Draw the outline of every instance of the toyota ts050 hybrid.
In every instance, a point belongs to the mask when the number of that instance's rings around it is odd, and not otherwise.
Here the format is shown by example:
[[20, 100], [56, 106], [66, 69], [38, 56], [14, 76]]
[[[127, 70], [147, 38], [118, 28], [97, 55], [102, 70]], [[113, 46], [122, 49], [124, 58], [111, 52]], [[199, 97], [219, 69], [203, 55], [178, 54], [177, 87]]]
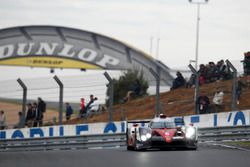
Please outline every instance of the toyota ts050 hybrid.
[[[168, 148], [185, 148], [195, 150], [197, 149], [197, 132], [196, 128], [191, 125], [184, 125], [184, 122], [182, 118], [176, 119], [167, 117], [163, 115], [159, 115], [161, 116], [155, 118], [150, 121], [140, 121], [128, 122], [126, 135], [127, 137], [127, 150], [143, 150], [153, 148], [157, 148], [161, 149]], [[138, 123], [149, 123], [147, 127], [140, 127]]]

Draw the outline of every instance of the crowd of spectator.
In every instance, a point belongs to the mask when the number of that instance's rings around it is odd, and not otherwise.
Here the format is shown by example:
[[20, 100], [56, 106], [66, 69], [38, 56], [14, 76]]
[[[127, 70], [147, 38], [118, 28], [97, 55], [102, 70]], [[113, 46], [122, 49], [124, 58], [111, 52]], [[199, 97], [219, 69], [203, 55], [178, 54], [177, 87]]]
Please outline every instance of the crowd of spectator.
[[200, 114], [206, 114], [214, 112], [219, 112], [223, 111], [224, 104], [223, 103], [224, 97], [224, 93], [222, 89], [220, 88], [216, 88], [216, 90], [212, 99], [212, 103], [210, 103], [209, 97], [203, 92], [202, 91], [196, 101], [196, 105], [198, 110]]
[[[199, 85], [204, 85], [202, 84], [211, 83], [220, 80], [227, 80], [232, 79], [232, 72], [231, 72], [229, 67], [225, 64], [224, 60], [220, 60], [215, 64], [214, 62], [210, 62], [207, 64], [200, 64], [199, 69], [198, 71], [200, 75], [199, 78]], [[176, 89], [180, 87], [183, 87], [190, 88], [195, 86], [195, 82], [196, 78], [194, 74], [191, 74], [190, 78], [186, 81], [180, 72], [178, 71], [176, 74], [177, 77], [174, 79], [172, 85], [171, 90]]]
[[[44, 114], [46, 111], [46, 103], [41, 99], [43, 98], [38, 97], [38, 98], [37, 102], [33, 102], [32, 104], [30, 103], [27, 104], [27, 110], [26, 114], [25, 125], [27, 125], [29, 127], [36, 127], [43, 126], [43, 122]], [[15, 127], [18, 128], [20, 127]]]
[[[199, 69], [198, 71], [200, 75], [199, 78], [199, 84], [202, 85], [207, 83], [211, 83], [220, 80], [227, 80], [232, 79], [232, 72], [231, 72], [229, 67], [225, 64], [224, 60], [221, 60], [216, 63], [216, 64], [213, 62], [209, 62], [209, 63], [205, 65], [206, 64], [200, 64]], [[195, 85], [195, 76], [196, 75], [192, 74], [188, 82], [187, 83], [186, 87], [191, 87]]]
[[79, 118], [83, 118], [87, 116], [87, 113], [88, 115], [91, 111], [92, 106], [94, 102], [98, 100], [98, 98], [91, 94], [90, 97], [89, 101], [85, 106], [85, 99], [83, 98], [81, 98], [81, 101], [79, 113]]
[[224, 60], [223, 60], [218, 61], [216, 65], [214, 62], [210, 62], [206, 65], [202, 64], [200, 66], [199, 73], [200, 71], [200, 76], [199, 81], [200, 85], [207, 83], [216, 82], [214, 81], [221, 80], [228, 80], [232, 78], [232, 72], [231, 72], [229, 67], [224, 63]]
[[[27, 110], [25, 114], [25, 115], [21, 112], [22, 111], [18, 112], [18, 122], [12, 127], [15, 128], [22, 128], [26, 126], [29, 127], [36, 127], [43, 126], [43, 122], [44, 114], [46, 111], [46, 103], [41, 99], [43, 98], [38, 97], [38, 99], [36, 102], [30, 103], [27, 104]], [[7, 128], [5, 112], [2, 109], [0, 112], [0, 130], [6, 129]]]
[[[28, 103], [27, 106], [26, 111], [24, 116], [22, 112], [18, 112], [18, 122], [12, 127], [15, 128], [21, 128], [26, 126], [29, 127], [38, 127], [43, 126], [44, 113], [46, 112], [46, 103], [42, 98], [38, 97], [37, 101], [36, 101], [32, 103]], [[93, 104], [98, 98], [91, 94], [90, 97], [89, 101], [86, 105], [84, 98], [81, 98], [80, 108], [79, 113], [79, 118], [83, 118], [84, 117], [90, 112], [96, 109], [92, 108], [94, 104]], [[70, 120], [72, 115], [74, 112], [73, 108], [69, 102], [65, 102], [65, 113], [66, 121]], [[0, 112], [0, 130], [6, 129], [7, 128], [5, 112], [2, 109]]]
[[[229, 67], [225, 64], [224, 60], [220, 60], [215, 64], [214, 62], [210, 62], [207, 64], [200, 64], [198, 71], [200, 75], [199, 76], [198, 80], [200, 86], [209, 83], [215, 82], [221, 80], [227, 80], [232, 79], [232, 72], [231, 72]], [[218, 112], [222, 111], [224, 106], [223, 102], [224, 94], [223, 90], [221, 88], [217, 88], [215, 93], [214, 91], [214, 97], [211, 97], [211, 104], [209, 98], [204, 92], [199, 95], [197, 100], [196, 101], [197, 108], [199, 112], [199, 113], [204, 114], [202, 113]], [[181, 87], [185, 88], [184, 87], [188, 88], [195, 87], [196, 75], [192, 74], [189, 79], [189, 80], [186, 81], [180, 71], [176, 72], [176, 77], [173, 81], [172, 85], [171, 90], [176, 89]], [[243, 87], [246, 87], [246, 84], [243, 83], [239, 77], [238, 80], [235, 95], [236, 93], [237, 103], [239, 104], [240, 97], [241, 93]]]

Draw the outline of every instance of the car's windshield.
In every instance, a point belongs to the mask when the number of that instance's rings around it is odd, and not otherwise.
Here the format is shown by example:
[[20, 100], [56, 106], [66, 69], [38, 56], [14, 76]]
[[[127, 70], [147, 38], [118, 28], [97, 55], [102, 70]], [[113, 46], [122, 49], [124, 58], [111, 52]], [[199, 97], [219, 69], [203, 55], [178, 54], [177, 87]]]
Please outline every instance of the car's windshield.
[[154, 129], [169, 128], [175, 128], [176, 126], [174, 122], [170, 121], [164, 121], [160, 122], [151, 122], [150, 124], [150, 128]]

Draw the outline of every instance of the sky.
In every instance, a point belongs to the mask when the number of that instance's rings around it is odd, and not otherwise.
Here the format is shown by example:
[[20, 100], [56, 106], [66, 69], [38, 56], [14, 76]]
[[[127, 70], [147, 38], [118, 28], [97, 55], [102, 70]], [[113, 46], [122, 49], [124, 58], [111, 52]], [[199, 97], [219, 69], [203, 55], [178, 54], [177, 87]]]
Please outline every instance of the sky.
[[[188, 3], [188, 0], [44, 0], [40, 1], [34, 0], [1, 0], [0, 11], [0, 28], [5, 28], [26, 25], [54, 25], [71, 27], [103, 34], [125, 42], [150, 54], [150, 40], [152, 37], [152, 50], [151, 55], [164, 63], [171, 68], [187, 66], [191, 60], [195, 60], [196, 25], [197, 5]], [[205, 5], [201, 5], [200, 15], [201, 15], [200, 25], [199, 56], [199, 63], [206, 63], [210, 61], [217, 61], [221, 59], [238, 60], [242, 60], [245, 52], [250, 51], [250, 12], [249, 8], [250, 4], [250, 0], [211, 0]], [[35, 73], [37, 76], [42, 75], [49, 75], [49, 69], [32, 69], [28, 68], [0, 67], [0, 80], [9, 79], [19, 77], [29, 77]], [[74, 70], [64, 71], [62, 72], [58, 71], [57, 74], [67, 75], [81, 73]], [[159, 52], [158, 57], [156, 54], [158, 39], [159, 41]]]
[[[196, 25], [197, 9], [197, 5], [189, 3], [189, 0], [39, 0], [1, 0], [0, 11], [0, 29], [10, 27], [32, 25], [50, 25], [70, 27], [89, 31], [105, 35], [125, 42], [141, 50], [150, 54], [164, 63], [171, 68], [187, 67], [190, 61], [195, 59]], [[211, 0], [205, 5], [201, 5], [200, 14], [200, 18], [199, 63], [208, 63], [210, 60], [216, 62], [222, 59], [231, 61], [242, 60], [245, 52], [250, 51], [250, 12], [249, 8], [250, 4], [250, 0]], [[103, 71], [95, 72], [81, 72], [78, 70], [56, 70], [54, 74], [51, 74], [49, 69], [22, 67], [10, 67], [2, 66], [0, 69], [0, 85], [6, 80], [16, 80], [17, 78], [52, 77], [56, 74], [60, 77], [73, 75], [83, 77], [87, 75], [97, 75], [102, 76]], [[152, 51], [150, 51], [150, 39], [152, 39]], [[157, 54], [157, 41], [159, 41], [159, 49]]]

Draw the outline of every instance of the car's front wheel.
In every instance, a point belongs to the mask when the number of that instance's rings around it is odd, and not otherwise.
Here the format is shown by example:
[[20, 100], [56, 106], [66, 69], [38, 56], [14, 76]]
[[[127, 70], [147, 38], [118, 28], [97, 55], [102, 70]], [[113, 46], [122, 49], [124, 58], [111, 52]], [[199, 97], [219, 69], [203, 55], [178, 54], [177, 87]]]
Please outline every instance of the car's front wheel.
[[134, 150], [134, 147], [130, 146], [127, 146], [127, 150], [132, 151], [130, 150]]

